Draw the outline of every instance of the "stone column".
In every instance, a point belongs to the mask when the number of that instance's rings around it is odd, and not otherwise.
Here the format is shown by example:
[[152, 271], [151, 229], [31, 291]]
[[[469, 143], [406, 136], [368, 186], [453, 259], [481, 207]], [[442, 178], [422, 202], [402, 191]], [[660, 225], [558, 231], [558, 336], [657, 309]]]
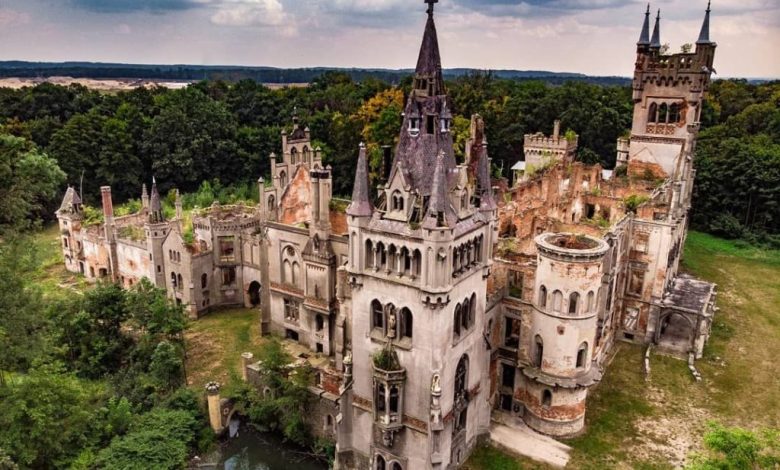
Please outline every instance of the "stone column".
[[215, 433], [220, 433], [223, 429], [221, 416], [220, 403], [221, 398], [220, 395], [220, 384], [217, 382], [209, 382], [206, 386], [209, 422]]
[[254, 355], [250, 352], [245, 352], [241, 354], [241, 369], [242, 379], [246, 382], [248, 379], [248, 367], [253, 359]]

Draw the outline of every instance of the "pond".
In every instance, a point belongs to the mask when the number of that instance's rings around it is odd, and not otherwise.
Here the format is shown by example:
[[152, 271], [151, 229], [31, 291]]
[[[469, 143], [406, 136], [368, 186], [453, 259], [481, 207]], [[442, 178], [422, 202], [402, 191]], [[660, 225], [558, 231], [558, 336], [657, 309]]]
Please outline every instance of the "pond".
[[218, 470], [328, 470], [326, 464], [306, 456], [305, 450], [289, 443], [284, 442], [281, 437], [273, 433], [257, 431], [250, 427], [243, 425], [239, 429], [238, 435], [225, 443], [221, 450], [222, 455], [216, 468]]

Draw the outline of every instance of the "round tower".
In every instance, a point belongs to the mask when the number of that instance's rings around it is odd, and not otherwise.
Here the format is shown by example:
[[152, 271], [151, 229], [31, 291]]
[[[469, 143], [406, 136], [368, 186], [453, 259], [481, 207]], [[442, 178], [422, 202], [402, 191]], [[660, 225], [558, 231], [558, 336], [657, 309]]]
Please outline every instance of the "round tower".
[[538, 254], [530, 343], [527, 347], [530, 366], [522, 369], [527, 379], [525, 421], [533, 428], [543, 433], [555, 436], [568, 436], [580, 432], [584, 426], [585, 404], [588, 388], [601, 380], [601, 370], [591, 359], [597, 331], [599, 290], [601, 285], [603, 260], [608, 248], [607, 242], [587, 236], [564, 233], [546, 233], [535, 238]]

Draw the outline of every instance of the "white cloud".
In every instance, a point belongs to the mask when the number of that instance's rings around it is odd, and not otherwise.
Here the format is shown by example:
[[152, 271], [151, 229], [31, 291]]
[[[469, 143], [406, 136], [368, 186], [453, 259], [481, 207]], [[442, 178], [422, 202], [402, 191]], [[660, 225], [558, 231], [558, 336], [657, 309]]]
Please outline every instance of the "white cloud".
[[216, 6], [216, 12], [210, 17], [213, 24], [224, 26], [283, 26], [288, 25], [291, 19], [285, 11], [283, 6], [279, 0], [226, 0], [219, 2]]

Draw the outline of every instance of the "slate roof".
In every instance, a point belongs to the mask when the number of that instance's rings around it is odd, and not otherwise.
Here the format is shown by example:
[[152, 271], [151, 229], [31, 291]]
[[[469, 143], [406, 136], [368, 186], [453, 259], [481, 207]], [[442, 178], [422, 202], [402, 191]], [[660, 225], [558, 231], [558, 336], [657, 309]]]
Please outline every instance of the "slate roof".
[[650, 5], [648, 4], [642, 29], [639, 40], [637, 45], [642, 45], [646, 46], [650, 45], [650, 34], [649, 30], [650, 16]]
[[711, 44], [710, 35], [709, 36], [710, 23], [711, 3], [709, 2], [705, 13], [705, 17], [703, 22], [699, 37], [696, 44]]
[[73, 187], [69, 186], [67, 189], [62, 201], [59, 211], [66, 212], [70, 212], [74, 211], [74, 206], [83, 204], [78, 194]]
[[661, 48], [660, 35], [660, 8], [656, 18], [651, 42], [650, 47], [655, 48]]
[[371, 216], [373, 212], [373, 206], [369, 191], [369, 172], [368, 167], [367, 152], [365, 144], [361, 143], [360, 146], [359, 155], [353, 189], [352, 201], [346, 211], [349, 216], [362, 217]]

